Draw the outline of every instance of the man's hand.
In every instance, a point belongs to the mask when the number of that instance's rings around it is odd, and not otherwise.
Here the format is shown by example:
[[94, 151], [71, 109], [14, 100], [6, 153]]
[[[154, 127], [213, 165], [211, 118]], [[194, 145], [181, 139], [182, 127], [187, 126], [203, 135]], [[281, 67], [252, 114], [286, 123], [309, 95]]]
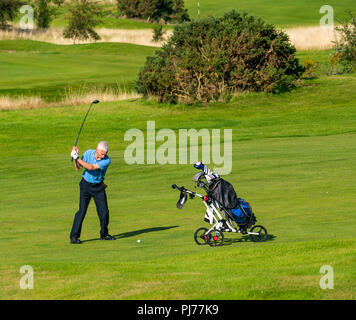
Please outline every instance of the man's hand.
[[73, 149], [71, 153], [71, 157], [75, 160], [77, 160], [79, 157], [78, 152]]
[[71, 156], [74, 160], [76, 160], [74, 164], [75, 165], [75, 169], [78, 171], [83, 167], [89, 171], [96, 170], [100, 169], [99, 165], [97, 164], [92, 165], [82, 160], [79, 156], [79, 150], [75, 145], [72, 149]]

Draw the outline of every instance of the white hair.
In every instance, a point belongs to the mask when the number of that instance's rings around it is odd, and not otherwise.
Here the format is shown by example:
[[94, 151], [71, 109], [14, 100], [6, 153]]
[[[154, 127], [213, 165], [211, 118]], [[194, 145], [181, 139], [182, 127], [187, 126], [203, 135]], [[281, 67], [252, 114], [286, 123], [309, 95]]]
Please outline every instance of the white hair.
[[101, 150], [107, 153], [109, 151], [109, 147], [107, 142], [106, 141], [102, 141], [98, 143], [97, 148], [99, 150]]

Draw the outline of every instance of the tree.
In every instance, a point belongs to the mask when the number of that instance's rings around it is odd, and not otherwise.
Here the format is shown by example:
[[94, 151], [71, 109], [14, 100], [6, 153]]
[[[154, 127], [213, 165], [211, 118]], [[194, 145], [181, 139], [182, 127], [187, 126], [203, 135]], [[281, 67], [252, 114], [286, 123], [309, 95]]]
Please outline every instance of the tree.
[[172, 9], [173, 9], [172, 19], [174, 22], [181, 23], [185, 21], [190, 21], [188, 11], [189, 10], [184, 8], [184, 1], [182, 0], [174, 0], [173, 3]]
[[348, 11], [350, 17], [350, 21], [343, 22], [341, 21], [339, 26], [335, 28], [338, 33], [339, 31], [340, 38], [334, 42], [334, 49], [339, 55], [339, 61], [343, 66], [345, 72], [349, 72], [356, 69], [356, 20], [352, 12]]
[[65, 29], [63, 33], [64, 37], [67, 38], [73, 39], [74, 43], [78, 40], [86, 40], [91, 39], [95, 40], [100, 40], [100, 37], [94, 29], [101, 21], [99, 18], [103, 16], [103, 12], [102, 7], [98, 5], [98, 3], [91, 0], [74, 0], [72, 5], [69, 9], [69, 14], [68, 25]]
[[117, 0], [117, 4], [118, 10], [120, 15], [126, 15], [126, 17], [130, 19], [131, 18], [138, 17], [140, 13], [139, 12], [139, 8], [140, 0]]
[[58, 8], [62, 6], [65, 0], [52, 0], [52, 1]]
[[295, 56], [296, 48], [291, 45], [287, 34], [262, 20], [246, 14], [242, 15], [235, 11], [231, 11], [220, 18], [211, 17], [191, 22], [176, 25], [172, 36], [162, 48], [156, 51], [155, 55], [147, 58], [146, 63], [140, 72], [136, 84], [136, 90], [145, 96], [156, 96], [159, 102], [168, 102], [172, 103], [181, 102], [188, 104], [199, 102], [206, 103], [213, 101], [227, 100], [236, 93], [243, 92], [267, 92], [276, 93], [288, 90], [293, 87], [302, 74], [304, 70]]
[[155, 42], [163, 41], [164, 40], [164, 36], [166, 32], [167, 31], [163, 30], [163, 26], [159, 24], [158, 24], [153, 27], [153, 34], [152, 41]]
[[49, 6], [49, 0], [36, 0], [38, 1], [37, 8], [37, 25], [39, 28], [46, 29], [50, 26], [50, 23], [52, 19], [52, 15], [54, 12]]
[[23, 3], [22, 1], [18, 0], [0, 0], [0, 29], [7, 29], [10, 27], [8, 23], [9, 21], [13, 21], [16, 16], [19, 9]]
[[166, 22], [172, 21], [180, 23], [184, 21], [190, 21], [187, 9], [184, 8], [184, 0], [117, 0], [119, 14], [124, 15], [128, 18], [138, 18], [145, 19], [149, 21], [158, 21], [162, 19]]

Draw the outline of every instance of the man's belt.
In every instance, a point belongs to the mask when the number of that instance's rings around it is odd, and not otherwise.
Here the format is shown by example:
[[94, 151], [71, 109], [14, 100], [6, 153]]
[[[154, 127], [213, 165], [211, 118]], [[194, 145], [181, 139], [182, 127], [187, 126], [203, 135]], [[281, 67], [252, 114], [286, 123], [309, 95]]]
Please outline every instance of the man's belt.
[[105, 189], [107, 186], [107, 185], [102, 182], [104, 181], [102, 181], [99, 183], [91, 183], [87, 182], [83, 177], [82, 180], [87, 184], [94, 187], [103, 186], [104, 186]]

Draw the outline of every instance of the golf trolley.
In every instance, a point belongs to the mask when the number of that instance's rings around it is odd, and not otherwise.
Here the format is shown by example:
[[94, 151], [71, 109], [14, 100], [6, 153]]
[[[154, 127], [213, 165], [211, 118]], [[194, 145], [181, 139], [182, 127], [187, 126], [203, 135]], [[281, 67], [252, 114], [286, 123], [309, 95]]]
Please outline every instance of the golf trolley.
[[[223, 207], [217, 200], [210, 196], [206, 195], [204, 196], [187, 189], [180, 187], [173, 183], [172, 188], [180, 191], [180, 197], [176, 207], [181, 210], [188, 197], [192, 199], [196, 197], [200, 198], [206, 207], [206, 212], [204, 220], [212, 226], [208, 229], [203, 227], [196, 230], [194, 234], [195, 242], [199, 245], [222, 246], [224, 243], [224, 232], [240, 233], [244, 235], [248, 234], [253, 242], [262, 242], [266, 240], [268, 236], [266, 228], [260, 225], [254, 225], [257, 221], [256, 218], [251, 209], [249, 215], [241, 204], [240, 198], [239, 201], [239, 206], [245, 217], [245, 221], [241, 223], [236, 222], [230, 210]], [[204, 175], [200, 175], [196, 182], [198, 187], [203, 188], [209, 195], [209, 185], [202, 181]]]

